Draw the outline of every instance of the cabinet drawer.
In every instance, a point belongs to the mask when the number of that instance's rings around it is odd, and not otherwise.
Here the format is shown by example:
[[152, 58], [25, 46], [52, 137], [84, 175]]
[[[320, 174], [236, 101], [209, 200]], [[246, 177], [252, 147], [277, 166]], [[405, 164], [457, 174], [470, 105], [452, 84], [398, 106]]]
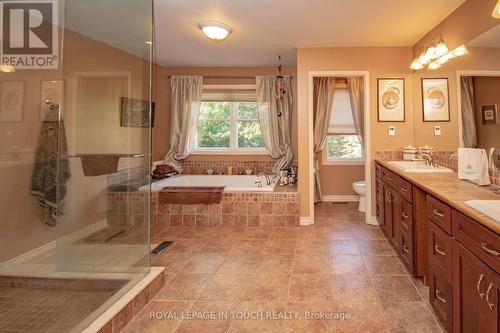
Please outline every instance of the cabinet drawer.
[[413, 230], [413, 208], [412, 204], [403, 199], [399, 200], [400, 205], [399, 210], [401, 228], [402, 232], [407, 233], [405, 234], [411, 235]]
[[407, 268], [412, 275], [414, 272], [414, 255], [412, 238], [409, 237], [409, 235], [403, 232], [399, 232], [400, 242], [400, 248], [398, 249], [400, 257]]
[[498, 273], [500, 274], [500, 237], [495, 233], [457, 211], [453, 211], [453, 237], [473, 253], [486, 263]]
[[448, 280], [443, 275], [439, 267], [435, 267], [431, 262], [429, 281], [429, 301], [434, 309], [439, 320], [448, 332], [452, 332], [452, 286]]
[[399, 190], [398, 190], [401, 196], [410, 202], [414, 201], [413, 200], [412, 193], [412, 184], [409, 182], [405, 180], [400, 178], [399, 181]]
[[429, 221], [429, 256], [432, 265], [439, 267], [443, 272], [444, 276], [448, 281], [452, 281], [452, 238], [443, 231], [431, 221]]
[[382, 166], [378, 164], [377, 163], [375, 167], [376, 171], [376, 178], [377, 178], [381, 179], [382, 177]]
[[444, 203], [440, 201], [429, 195], [427, 197], [428, 217], [435, 223], [440, 227], [447, 233], [451, 235], [452, 230], [451, 225], [451, 219], [452, 211], [450, 207]]
[[398, 176], [392, 172], [384, 168], [382, 170], [382, 178], [388, 185], [397, 190], [399, 185], [399, 176]]

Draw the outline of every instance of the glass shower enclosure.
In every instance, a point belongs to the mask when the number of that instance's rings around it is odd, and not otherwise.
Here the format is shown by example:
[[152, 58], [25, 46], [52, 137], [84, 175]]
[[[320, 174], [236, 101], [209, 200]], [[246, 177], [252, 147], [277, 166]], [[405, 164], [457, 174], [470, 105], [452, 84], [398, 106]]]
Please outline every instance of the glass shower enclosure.
[[0, 330], [12, 332], [80, 332], [119, 299], [149, 272], [150, 243], [149, 238], [150, 205], [149, 176], [151, 168], [151, 130], [154, 108], [151, 102], [152, 54], [152, 0], [57, 0], [9, 1], [1, 1], [0, 128], [0, 307]]

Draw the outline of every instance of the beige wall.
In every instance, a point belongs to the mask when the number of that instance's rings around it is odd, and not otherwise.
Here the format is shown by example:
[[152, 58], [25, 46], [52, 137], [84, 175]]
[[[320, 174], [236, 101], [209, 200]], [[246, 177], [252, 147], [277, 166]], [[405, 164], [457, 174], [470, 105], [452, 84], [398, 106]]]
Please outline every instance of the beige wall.
[[353, 182], [359, 181], [365, 179], [365, 168], [361, 165], [325, 165], [321, 162], [320, 167], [320, 178], [323, 195], [356, 195], [352, 186]]
[[483, 125], [482, 120], [482, 114], [481, 107], [485, 105], [491, 105], [496, 104], [498, 109], [500, 106], [500, 76], [494, 77], [486, 77], [476, 76], [474, 79], [475, 114], [478, 142], [478, 147], [489, 150], [491, 148], [500, 146], [500, 121], [495, 125]]
[[[309, 172], [309, 153], [311, 148], [308, 144], [309, 113], [308, 78], [308, 71], [369, 71], [369, 79], [371, 130], [371, 153], [380, 150], [400, 150], [403, 146], [413, 143], [413, 117], [412, 108], [413, 102], [412, 97], [413, 85], [412, 74], [409, 68], [409, 61], [412, 55], [412, 48], [324, 48], [298, 49], [297, 58], [298, 91], [297, 95], [298, 101], [298, 137], [300, 138], [298, 147], [300, 206], [300, 216], [304, 217], [309, 216]], [[377, 123], [377, 78], [384, 77], [394, 78], [400, 77], [405, 79], [405, 97], [406, 121], [401, 123]], [[396, 136], [390, 138], [387, 134], [388, 125], [395, 125], [397, 129]], [[370, 160], [370, 164], [373, 170], [373, 164]]]
[[[457, 71], [500, 71], [500, 49], [496, 48], [469, 48], [470, 54], [461, 58], [451, 61], [439, 69], [432, 71], [425, 69], [414, 73], [414, 86], [415, 134], [415, 142], [416, 146], [429, 145], [433, 147], [437, 150], [456, 150], [459, 145], [459, 124], [457, 82]], [[426, 77], [431, 78], [441, 77], [448, 78], [449, 84], [450, 116], [450, 122], [423, 122], [422, 102], [421, 79]], [[442, 128], [442, 136], [434, 136], [434, 126], [439, 124]]]
[[488, 30], [498, 24], [498, 20], [493, 18], [491, 14], [498, 0], [467, 0], [452, 13], [424, 36], [414, 45], [413, 50], [415, 55], [423, 50], [428, 44], [442, 36], [450, 49], [453, 49], [472, 40], [472, 39]]
[[[49, 228], [43, 224], [40, 217], [42, 211], [35, 197], [30, 194], [31, 179], [34, 162], [33, 157], [38, 141], [41, 119], [40, 85], [42, 80], [65, 80], [65, 104], [63, 109], [69, 153], [87, 152], [135, 152], [139, 150], [148, 153], [148, 129], [121, 129], [117, 122], [119, 110], [100, 104], [94, 93], [93, 109], [85, 115], [85, 109], [77, 106], [78, 88], [78, 78], [80, 74], [89, 72], [105, 74], [111, 72], [127, 72], [131, 79], [131, 96], [148, 100], [148, 62], [109, 46], [66, 30], [64, 44], [64, 67], [58, 71], [46, 70], [21, 70], [14, 73], [0, 73], [0, 81], [9, 80], [25, 80], [24, 117], [22, 122], [14, 123], [0, 123], [0, 150], [7, 150], [14, 146], [22, 146], [31, 151], [30, 155], [19, 161], [0, 161], [0, 210], [2, 214], [0, 229], [0, 262], [50, 242], [105, 218], [108, 209], [106, 199], [107, 176], [83, 177], [79, 159], [70, 158], [71, 177], [67, 183], [68, 193], [66, 197], [65, 214], [56, 228]], [[89, 115], [102, 105], [101, 112], [111, 115], [110, 119]], [[119, 167], [124, 168], [142, 161], [121, 159]], [[13, 129], [13, 135], [9, 137], [4, 135], [9, 127]], [[89, 146], [89, 135], [94, 138]]]
[[[155, 97], [156, 103], [155, 127], [153, 130], [153, 161], [161, 160], [169, 150], [170, 146], [170, 84], [169, 75], [231, 75], [235, 76], [240, 75], [244, 76], [249, 75], [272, 75], [277, 73], [276, 67], [158, 67], [155, 81], [156, 85]], [[241, 79], [219, 78], [208, 78], [203, 81], [209, 84], [226, 84], [230, 83], [239, 84], [254, 84], [256, 79], [248, 78]], [[292, 147], [296, 160], [297, 156], [297, 116], [295, 99], [292, 114]], [[295, 67], [283, 67], [283, 73], [292, 76], [292, 88], [295, 97], [296, 91], [297, 80]], [[269, 159], [269, 157], [260, 155], [232, 155], [231, 159], [252, 159], [256, 160]], [[197, 155], [190, 157], [190, 160], [218, 159], [219, 157], [207, 155]]]

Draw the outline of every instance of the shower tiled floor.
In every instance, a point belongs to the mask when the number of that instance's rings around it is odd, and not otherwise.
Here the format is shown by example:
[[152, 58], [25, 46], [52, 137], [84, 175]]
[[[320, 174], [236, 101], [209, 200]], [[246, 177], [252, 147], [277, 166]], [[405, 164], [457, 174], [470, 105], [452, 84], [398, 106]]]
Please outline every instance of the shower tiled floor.
[[125, 281], [83, 280], [29, 279], [31, 278], [0, 277], [0, 333], [19, 333], [23, 332], [38, 333], [54, 333], [58, 332], [65, 333], [70, 331], [106, 301], [125, 284]]
[[152, 265], [166, 267], [166, 285], [126, 328], [125, 332], [204, 332], [298, 332], [441, 332], [427, 301], [427, 288], [408, 275], [378, 227], [366, 225], [354, 204], [341, 204], [323, 203], [316, 206], [316, 222], [315, 226], [275, 229], [253, 228], [217, 228], [173, 227], [166, 229], [153, 227], [153, 243], [169, 240], [175, 241], [171, 248], [152, 259]]

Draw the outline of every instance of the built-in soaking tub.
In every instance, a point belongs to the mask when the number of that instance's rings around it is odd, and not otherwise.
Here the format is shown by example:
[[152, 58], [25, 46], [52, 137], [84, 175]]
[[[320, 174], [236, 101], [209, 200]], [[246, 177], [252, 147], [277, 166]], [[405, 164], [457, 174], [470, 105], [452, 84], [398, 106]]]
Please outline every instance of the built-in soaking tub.
[[224, 192], [273, 192], [276, 185], [276, 183], [267, 186], [267, 181], [265, 176], [231, 175], [178, 175], [151, 183], [151, 189], [154, 191], [158, 191], [166, 187], [224, 187]]
[[[298, 203], [299, 195], [296, 187], [273, 185], [267, 186], [266, 176], [229, 175], [179, 175], [153, 182], [151, 194], [151, 216], [153, 237], [170, 226], [206, 226], [214, 227], [235, 226], [258, 227], [287, 227], [299, 225], [299, 218]], [[149, 195], [148, 186], [142, 186], [139, 191], [116, 192], [108, 191], [109, 206], [113, 208], [109, 215], [112, 220], [132, 219], [135, 213], [140, 220], [140, 213], [144, 213], [143, 209], [149, 209], [148, 203]], [[207, 203], [191, 200], [195, 191], [206, 186], [207, 192], [212, 188], [223, 187], [220, 193], [220, 201]], [[175, 200], [164, 200], [169, 195], [178, 196], [173, 189], [180, 189], [189, 200], [182, 202]], [[129, 212], [133, 212], [132, 218]]]

